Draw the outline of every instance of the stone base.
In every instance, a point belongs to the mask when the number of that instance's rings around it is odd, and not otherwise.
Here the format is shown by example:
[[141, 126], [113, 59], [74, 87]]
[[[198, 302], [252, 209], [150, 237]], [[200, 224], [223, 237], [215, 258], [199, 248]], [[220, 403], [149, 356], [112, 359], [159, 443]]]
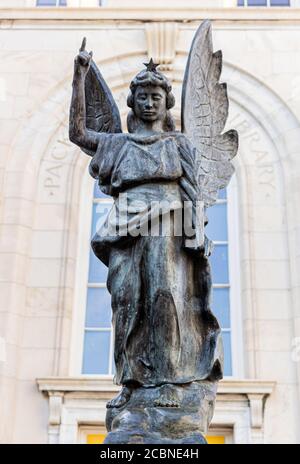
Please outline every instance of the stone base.
[[112, 408], [107, 410], [106, 423], [108, 434], [104, 442], [106, 444], [203, 444], [207, 443], [203, 435], [207, 430], [213, 414], [217, 388], [217, 382], [201, 381], [182, 385], [166, 384], [159, 387], [146, 388], [142, 387], [134, 389], [128, 402], [120, 408]]

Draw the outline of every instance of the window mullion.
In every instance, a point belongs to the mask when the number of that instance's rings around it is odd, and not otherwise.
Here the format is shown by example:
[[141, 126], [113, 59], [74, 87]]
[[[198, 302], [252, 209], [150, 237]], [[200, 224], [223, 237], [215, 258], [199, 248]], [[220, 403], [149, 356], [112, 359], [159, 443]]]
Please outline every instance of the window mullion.
[[111, 327], [85, 327], [85, 331], [92, 332], [106, 332], [111, 331]]
[[88, 283], [88, 288], [106, 288], [106, 286], [107, 288], [106, 283], [98, 282], [100, 283]]

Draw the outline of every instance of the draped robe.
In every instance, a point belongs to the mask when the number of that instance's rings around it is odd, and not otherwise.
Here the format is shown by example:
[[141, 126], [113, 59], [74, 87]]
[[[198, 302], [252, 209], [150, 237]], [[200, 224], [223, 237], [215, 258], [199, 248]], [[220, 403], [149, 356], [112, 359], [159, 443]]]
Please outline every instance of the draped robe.
[[[184, 200], [190, 200], [194, 205], [196, 200], [193, 160], [194, 152], [188, 140], [181, 132], [167, 132], [159, 135], [141, 136], [130, 134], [102, 134], [97, 151], [90, 164], [90, 171], [93, 177], [97, 178], [102, 191], [114, 197], [114, 204], [105, 222], [92, 239], [92, 248], [97, 257], [109, 267], [107, 286], [111, 295], [114, 336], [114, 356], [116, 369], [115, 382], [122, 385], [140, 385], [148, 387], [169, 383], [182, 384], [206, 379], [217, 380], [222, 377], [223, 351], [219, 325], [210, 308], [211, 274], [208, 260], [202, 253], [186, 248], [183, 234], [178, 232], [178, 225], [175, 220], [176, 214], [182, 210]], [[157, 223], [159, 232], [155, 236], [145, 233], [124, 235], [123, 227], [134, 230], [138, 222], [141, 231], [149, 226], [151, 217]], [[161, 223], [165, 214], [169, 214], [170, 224], [169, 234], [161, 234]], [[157, 212], [153, 204], [165, 200], [166, 210]], [[126, 192], [126, 212], [121, 199]]]

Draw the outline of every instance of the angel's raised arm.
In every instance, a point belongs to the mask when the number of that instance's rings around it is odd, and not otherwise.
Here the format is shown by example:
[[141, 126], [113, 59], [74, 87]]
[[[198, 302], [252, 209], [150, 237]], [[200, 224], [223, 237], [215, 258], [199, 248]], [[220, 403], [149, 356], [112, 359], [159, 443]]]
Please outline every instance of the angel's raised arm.
[[92, 60], [92, 52], [88, 53], [85, 49], [86, 41], [84, 37], [79, 53], [75, 59], [74, 67], [73, 88], [70, 110], [69, 129], [69, 136], [71, 141], [79, 146], [83, 151], [91, 156], [95, 154], [102, 132], [113, 133], [122, 132], [120, 116], [117, 106], [109, 89], [96, 65]]

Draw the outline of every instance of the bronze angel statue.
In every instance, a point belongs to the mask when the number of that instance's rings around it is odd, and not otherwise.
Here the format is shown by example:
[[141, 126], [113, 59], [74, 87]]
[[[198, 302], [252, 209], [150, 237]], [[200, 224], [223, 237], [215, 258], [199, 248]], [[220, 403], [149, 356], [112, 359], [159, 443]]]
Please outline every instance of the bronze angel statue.
[[[131, 81], [127, 103], [130, 109], [127, 119], [127, 132], [122, 132], [121, 121], [117, 106], [109, 89], [92, 58], [92, 53], [85, 50], [86, 42], [84, 38], [79, 54], [76, 58], [70, 114], [70, 139], [91, 157], [90, 173], [97, 181], [102, 192], [113, 197], [114, 203], [104, 223], [92, 239], [92, 247], [95, 254], [108, 268], [107, 287], [111, 295], [114, 338], [115, 382], [122, 387], [119, 395], [108, 403], [107, 426], [111, 432], [107, 443], [155, 442], [186, 443], [199, 442], [199, 422], [210, 422], [217, 381], [222, 378], [222, 346], [219, 323], [210, 309], [211, 275], [208, 257], [212, 249], [211, 243], [204, 233], [206, 222], [205, 209], [216, 202], [219, 190], [226, 187], [233, 173], [232, 158], [237, 154], [238, 142], [237, 132], [233, 130], [223, 133], [228, 113], [227, 85], [219, 82], [222, 66], [222, 51], [213, 52], [210, 21], [204, 21], [196, 32], [189, 54], [182, 91], [181, 131], [175, 130], [175, 123], [170, 111], [175, 102], [170, 82], [157, 68], [152, 59]], [[154, 220], [161, 231], [160, 224], [166, 212], [153, 207], [163, 200], [172, 225], [168, 234], [129, 234], [138, 217], [143, 227]], [[158, 424], [188, 417], [185, 411], [201, 404], [202, 420], [186, 419], [187, 435], [178, 436], [168, 427], [160, 430]], [[175, 222], [178, 212], [185, 212], [185, 202], [191, 205], [185, 215], [191, 219], [192, 233], [188, 235], [181, 224], [181, 232]], [[126, 193], [126, 212], [120, 197]], [[202, 406], [206, 400], [210, 406]], [[117, 221], [122, 216], [122, 225]]]

